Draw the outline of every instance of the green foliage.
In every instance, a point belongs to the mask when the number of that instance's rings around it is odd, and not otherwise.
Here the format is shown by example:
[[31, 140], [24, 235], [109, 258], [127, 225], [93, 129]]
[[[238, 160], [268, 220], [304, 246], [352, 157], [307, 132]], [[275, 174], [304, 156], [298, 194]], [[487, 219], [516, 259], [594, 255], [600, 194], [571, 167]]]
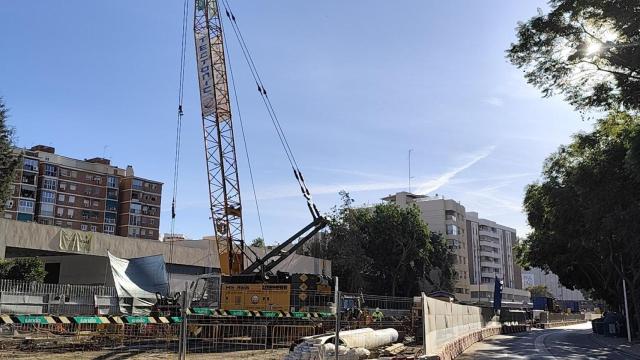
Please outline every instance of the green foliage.
[[265, 243], [263, 238], [261, 237], [256, 237], [252, 242], [250, 246], [257, 247], [265, 248]]
[[0, 98], [0, 212], [4, 211], [4, 204], [11, 197], [10, 186], [13, 181], [14, 175], [19, 163], [19, 157], [16, 156], [13, 151], [13, 142], [12, 140], [14, 131], [8, 126], [7, 122], [8, 112], [2, 98]]
[[398, 296], [413, 296], [423, 290], [421, 284], [427, 283], [440, 289], [451, 291], [455, 274], [453, 267], [453, 257], [441, 236], [430, 232], [427, 226], [420, 218], [419, 210], [414, 207], [401, 208], [393, 204], [380, 204], [370, 208], [351, 208], [353, 201], [346, 192], [341, 192], [343, 203], [339, 208], [334, 208], [333, 213], [329, 216], [330, 228], [326, 245], [327, 257], [332, 260], [332, 273], [340, 278], [341, 288], [349, 291]]
[[44, 262], [37, 258], [18, 258], [14, 259], [0, 259], [0, 279], [34, 282], [43, 282], [46, 275], [46, 272], [44, 268]]
[[638, 11], [640, 4], [639, 0], [549, 0], [550, 11], [545, 14], [539, 10], [537, 15], [517, 27], [517, 40], [507, 51], [507, 57], [512, 63], [525, 72], [525, 76], [529, 83], [541, 89], [544, 96], [550, 96], [557, 91], [564, 94], [567, 100], [578, 109], [598, 108], [608, 110], [614, 108], [640, 110], [640, 62], [638, 54], [640, 50], [640, 17]]
[[640, 117], [618, 112], [614, 112], [598, 122], [593, 132], [575, 135], [572, 143], [562, 147], [547, 159], [544, 168], [542, 181], [527, 186], [524, 206], [532, 232], [523, 243], [526, 249], [518, 253], [522, 262], [551, 271], [558, 275], [563, 285], [583, 289], [616, 308], [622, 304], [621, 283], [622, 278], [626, 279], [631, 310], [635, 315], [636, 327], [640, 328], [640, 224], [640, 168], [637, 163], [640, 158]]
[[553, 297], [551, 293], [548, 290], [547, 286], [541, 285], [534, 285], [536, 286], [527, 287], [529, 288], [525, 289], [531, 293], [531, 297]]

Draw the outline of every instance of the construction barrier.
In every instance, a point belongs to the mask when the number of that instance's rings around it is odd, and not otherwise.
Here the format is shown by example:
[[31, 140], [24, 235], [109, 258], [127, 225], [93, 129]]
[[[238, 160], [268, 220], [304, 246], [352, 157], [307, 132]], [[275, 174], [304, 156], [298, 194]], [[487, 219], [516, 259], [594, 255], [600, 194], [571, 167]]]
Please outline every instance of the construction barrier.
[[319, 333], [318, 331], [323, 329], [316, 326], [306, 325], [275, 325], [272, 330], [271, 344], [272, 348], [285, 347], [290, 347], [292, 343], [299, 339], [303, 337], [315, 335]]

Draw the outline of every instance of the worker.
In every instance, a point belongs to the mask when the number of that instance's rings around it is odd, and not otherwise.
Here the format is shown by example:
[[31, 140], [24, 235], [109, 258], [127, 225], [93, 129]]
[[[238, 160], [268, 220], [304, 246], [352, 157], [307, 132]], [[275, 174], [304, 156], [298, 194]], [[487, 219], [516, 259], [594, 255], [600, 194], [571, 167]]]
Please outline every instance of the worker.
[[384, 315], [380, 310], [380, 308], [376, 308], [375, 312], [372, 315], [374, 322], [378, 322], [383, 320], [384, 316]]

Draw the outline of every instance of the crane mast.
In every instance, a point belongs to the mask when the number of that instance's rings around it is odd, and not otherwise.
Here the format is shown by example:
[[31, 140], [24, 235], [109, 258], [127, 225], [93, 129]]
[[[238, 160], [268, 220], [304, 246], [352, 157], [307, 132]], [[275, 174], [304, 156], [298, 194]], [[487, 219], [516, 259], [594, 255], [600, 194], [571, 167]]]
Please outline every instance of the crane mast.
[[209, 189], [210, 208], [222, 273], [230, 275], [242, 272], [244, 265], [244, 248], [241, 200], [229, 94], [223, 37], [223, 32], [218, 4], [216, 0], [195, 0], [194, 23], [194, 30], [197, 70], [199, 82], [203, 130]]

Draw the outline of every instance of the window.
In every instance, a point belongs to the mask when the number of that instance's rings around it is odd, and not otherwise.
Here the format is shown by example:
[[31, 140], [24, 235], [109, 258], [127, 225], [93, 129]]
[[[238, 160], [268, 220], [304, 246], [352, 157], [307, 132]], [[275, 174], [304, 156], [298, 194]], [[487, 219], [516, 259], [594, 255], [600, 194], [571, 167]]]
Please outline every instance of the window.
[[66, 190], [66, 186], [67, 184], [63, 182], [60, 182], [59, 184], [59, 188], [62, 190]]
[[130, 204], [130, 213], [133, 214], [140, 214], [141, 212], [141, 204], [132, 204], [134, 203]]
[[40, 201], [44, 203], [55, 203], [55, 195], [53, 192], [49, 191], [41, 191], [41, 197]]
[[56, 190], [57, 181], [54, 179], [44, 179], [42, 186], [44, 189], [55, 190]]
[[155, 225], [155, 219], [150, 219], [150, 225]]
[[69, 175], [69, 170], [65, 168], [60, 168], [60, 175], [66, 177], [70, 176]]
[[54, 165], [50, 164], [45, 164], [44, 175], [49, 176], [57, 176], [57, 169]]
[[109, 189], [108, 191], [107, 189], [107, 198], [110, 199], [116, 200], [118, 198], [118, 194], [116, 190], [113, 190]]
[[141, 216], [137, 215], [130, 215], [129, 218], [129, 225], [141, 226]]
[[55, 223], [56, 226], [62, 226], [62, 221], [60, 220], [56, 220]]
[[36, 195], [35, 187], [27, 186], [22, 185], [20, 192], [20, 197], [35, 199], [36, 197], [35, 193]]
[[73, 223], [74, 222], [68, 221], [66, 223], [66, 227], [72, 227]]
[[157, 184], [152, 184], [151, 187], [152, 190], [157, 190]]
[[81, 230], [83, 231], [87, 231], [88, 226], [85, 224], [81, 224]]
[[92, 232], [96, 232], [97, 230], [97, 229], [96, 225], [91, 225], [91, 230]]
[[143, 184], [142, 180], [138, 179], [133, 179], [132, 184], [132, 188], [135, 189], [139, 190], [143, 190]]
[[36, 183], [36, 176], [33, 174], [23, 174], [22, 177], [22, 183], [26, 184], [35, 185]]
[[148, 230], [148, 235], [149, 237], [153, 237], [154, 235], [154, 231], [152, 230]]
[[107, 186], [113, 188], [117, 188], [117, 185], [116, 178], [112, 176], [109, 176], [107, 179]]
[[92, 176], [88, 174], [85, 175], [85, 180], [90, 181], [92, 180]]
[[102, 232], [109, 234], [114, 234], [115, 228], [115, 226], [113, 225], [104, 225], [104, 231]]
[[143, 236], [147, 235], [146, 234], [146, 230], [145, 229], [141, 229], [140, 231], [140, 235]]
[[19, 200], [19, 204], [18, 209], [19, 212], [33, 213], [34, 211], [34, 201], [26, 200]]
[[64, 208], [60, 207], [59, 206], [56, 210], [56, 216], [58, 217], [62, 217], [64, 213]]
[[85, 198], [84, 200], [83, 198], [83, 203], [84, 207], [89, 207], [90, 205], [90, 200]]
[[68, 198], [68, 202], [71, 204], [75, 204], [75, 196], [71, 195]]
[[128, 236], [131, 237], [139, 237], [140, 233], [140, 229], [135, 227], [129, 227], [128, 230]]
[[34, 159], [26, 158], [24, 158], [23, 167], [24, 170], [31, 171], [37, 171], [38, 167], [38, 161]]
[[43, 203], [44, 204], [40, 204], [39, 215], [42, 216], [53, 217], [54, 213], [54, 206], [53, 204]]
[[59, 194], [58, 197], [58, 202], [64, 202], [65, 200], [65, 195], [63, 194]]
[[67, 217], [69, 218], [73, 218], [74, 214], [74, 209], [67, 209]]
[[102, 180], [103, 179], [99, 176], [93, 176], [93, 181], [98, 184], [101, 184]]
[[76, 191], [77, 188], [75, 184], [70, 184], [69, 189], [71, 191]]
[[94, 207], [98, 207], [99, 205], [99, 201], [95, 200], [93, 200], [92, 205]]
[[446, 227], [446, 234], [449, 235], [457, 235], [459, 234], [459, 230], [458, 226], [451, 224], [447, 224]]
[[72, 178], [76, 178], [77, 176], [77, 171], [72, 170], [70, 173], [70, 175]]

